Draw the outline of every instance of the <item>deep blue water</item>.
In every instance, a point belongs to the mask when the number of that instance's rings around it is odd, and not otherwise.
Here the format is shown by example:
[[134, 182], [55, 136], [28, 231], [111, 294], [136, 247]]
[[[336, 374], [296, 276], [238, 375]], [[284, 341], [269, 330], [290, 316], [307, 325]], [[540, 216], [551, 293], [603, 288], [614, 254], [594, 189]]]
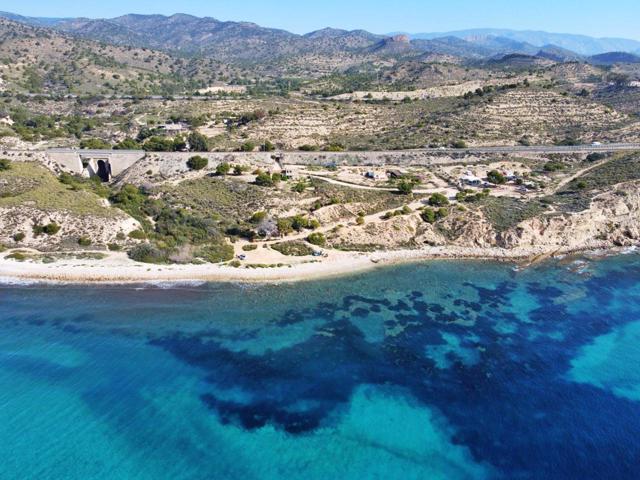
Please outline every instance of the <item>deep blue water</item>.
[[0, 479], [487, 479], [640, 479], [640, 256], [629, 255], [606, 259], [557, 261], [519, 272], [508, 265], [483, 262], [437, 262], [391, 268], [348, 278], [280, 286], [198, 285], [166, 287], [0, 286]]

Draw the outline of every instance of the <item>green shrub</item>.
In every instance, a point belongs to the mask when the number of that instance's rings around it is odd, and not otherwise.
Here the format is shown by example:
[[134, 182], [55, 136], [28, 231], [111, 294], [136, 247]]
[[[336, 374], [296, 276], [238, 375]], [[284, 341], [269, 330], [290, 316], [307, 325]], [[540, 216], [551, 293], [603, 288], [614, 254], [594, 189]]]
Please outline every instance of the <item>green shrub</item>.
[[216, 168], [216, 175], [220, 176], [224, 176], [229, 174], [231, 170], [231, 166], [230, 164], [226, 162], [221, 162], [223, 163], [218, 164]]
[[8, 159], [0, 159], [0, 171], [5, 171], [11, 169], [11, 161]]
[[259, 224], [264, 221], [267, 217], [267, 212], [263, 211], [259, 211], [261, 212], [255, 212], [251, 217], [249, 221], [253, 224]]
[[313, 145], [306, 144], [299, 147], [300, 152], [301, 151], [305, 151], [310, 152], [319, 150], [318, 149], [318, 147]]
[[433, 224], [442, 219], [448, 216], [448, 210], [444, 208], [440, 208], [436, 210], [427, 207], [422, 211], [421, 216], [422, 220], [428, 223]]
[[190, 147], [190, 151], [195, 152], [206, 152], [210, 151], [210, 146], [209, 139], [201, 133], [197, 132], [191, 132], [188, 137], [188, 142]]
[[303, 242], [299, 241], [292, 241], [286, 242], [279, 243], [272, 245], [272, 249], [279, 252], [284, 255], [289, 256], [308, 256], [313, 253], [313, 249], [311, 248]]
[[602, 160], [607, 157], [607, 155], [603, 153], [599, 153], [595, 152], [597, 153], [592, 153], [587, 156], [586, 159], [587, 161], [592, 162]]
[[140, 144], [135, 140], [131, 138], [128, 137], [123, 140], [115, 145], [114, 145], [113, 149], [116, 150], [139, 150], [140, 148]]
[[261, 151], [266, 152], [271, 152], [276, 150], [276, 148], [274, 144], [268, 140], [261, 146]]
[[256, 147], [255, 143], [251, 142], [252, 141], [247, 141], [240, 146], [239, 150], [242, 152], [252, 152], [254, 151]]
[[543, 167], [544, 171], [549, 172], [554, 172], [565, 169], [565, 164], [561, 162], [557, 161], [548, 161]]
[[128, 234], [129, 238], [137, 240], [144, 240], [148, 237], [147, 236], [145, 232], [139, 229], [137, 229], [132, 231]]
[[243, 251], [248, 252], [257, 250], [258, 246], [254, 244], [246, 244], [248, 245], [244, 245], [242, 248]]
[[505, 176], [503, 174], [496, 170], [491, 170], [493, 171], [488, 172], [487, 177], [488, 181], [494, 184], [499, 185], [505, 184], [507, 180]]
[[61, 227], [57, 224], [54, 221], [44, 226], [37, 224], [33, 226], [33, 231], [35, 236], [38, 236], [42, 234], [50, 235], [55, 235], [60, 231]]
[[463, 149], [467, 148], [467, 144], [464, 140], [458, 139], [460, 140], [456, 140], [451, 144], [453, 148], [458, 149]]
[[313, 233], [307, 237], [307, 241], [312, 244], [317, 246], [324, 247], [326, 244], [326, 238], [322, 233], [316, 232], [318, 233]]
[[297, 193], [304, 193], [307, 188], [307, 186], [306, 182], [302, 181], [298, 182], [292, 187], [292, 189], [293, 191]]
[[90, 139], [85, 139], [80, 142], [80, 149], [104, 150], [111, 150], [111, 145], [105, 141], [99, 138], [92, 138]]
[[135, 261], [145, 263], [167, 263], [167, 256], [165, 252], [150, 244], [145, 243], [136, 246], [128, 251], [129, 258]]
[[21, 232], [19, 232], [15, 234], [12, 237], [15, 242], [22, 242], [25, 238], [26, 237], [25, 233]]
[[19, 252], [15, 252], [13, 253], [8, 255], [4, 258], [15, 260], [21, 262], [25, 261], [28, 257], [26, 254]]
[[84, 236], [78, 239], [78, 243], [80, 246], [87, 247], [91, 245], [92, 244], [92, 240], [88, 237]]
[[413, 193], [413, 190], [415, 186], [415, 182], [408, 180], [404, 179], [399, 182], [397, 189], [398, 187], [398, 192], [404, 195], [409, 195]]
[[205, 169], [208, 165], [208, 159], [200, 156], [192, 156], [187, 162], [187, 167], [191, 170], [196, 170], [194, 171]]
[[199, 249], [196, 255], [197, 257], [201, 258], [210, 263], [218, 263], [227, 262], [233, 260], [234, 254], [233, 246], [226, 244], [211, 244]]
[[115, 243], [111, 243], [107, 245], [109, 251], [121, 251], [122, 249], [123, 248], [119, 245]]
[[449, 201], [447, 197], [444, 195], [440, 193], [435, 193], [429, 198], [428, 202], [430, 206], [440, 207], [447, 206], [449, 205]]
[[256, 185], [264, 187], [272, 187], [276, 184], [275, 183], [272, 177], [269, 173], [264, 172], [260, 172], [256, 177], [255, 182]]
[[335, 143], [329, 143], [329, 144], [325, 146], [323, 150], [329, 152], [341, 152], [345, 150], [345, 146], [343, 144], [337, 143], [333, 142]]

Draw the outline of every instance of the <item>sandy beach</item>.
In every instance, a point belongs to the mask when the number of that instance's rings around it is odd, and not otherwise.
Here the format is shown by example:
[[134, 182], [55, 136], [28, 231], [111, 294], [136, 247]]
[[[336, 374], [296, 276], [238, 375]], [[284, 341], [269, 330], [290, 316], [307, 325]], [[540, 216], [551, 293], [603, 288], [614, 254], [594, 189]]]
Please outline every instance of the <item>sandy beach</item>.
[[580, 250], [570, 249], [549, 251], [542, 248], [510, 249], [482, 248], [429, 247], [417, 250], [403, 250], [371, 253], [339, 252], [332, 251], [328, 258], [275, 267], [252, 268], [244, 266], [237, 268], [225, 265], [202, 264], [198, 265], [156, 265], [133, 262], [123, 253], [111, 253], [103, 260], [67, 259], [48, 264], [30, 261], [21, 262], [0, 258], [0, 281], [19, 280], [72, 283], [127, 283], [199, 281], [218, 282], [275, 283], [312, 280], [353, 274], [385, 266], [440, 259], [460, 260], [465, 259], [484, 259], [490, 261], [511, 261], [526, 266], [552, 257], [587, 251], [597, 251], [609, 254], [620, 253], [629, 249]]

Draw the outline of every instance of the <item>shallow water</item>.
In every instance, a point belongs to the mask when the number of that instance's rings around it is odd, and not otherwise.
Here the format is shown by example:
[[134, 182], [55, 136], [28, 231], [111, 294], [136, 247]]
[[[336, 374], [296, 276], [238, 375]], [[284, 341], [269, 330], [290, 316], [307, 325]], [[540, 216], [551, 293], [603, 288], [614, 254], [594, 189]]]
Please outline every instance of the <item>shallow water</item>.
[[390, 268], [348, 278], [280, 286], [202, 285], [95, 287], [5, 285], [0, 290], [0, 479], [421, 479], [640, 478], [640, 256], [630, 255], [593, 261], [569, 259], [518, 272], [508, 265], [483, 262], [436, 262]]

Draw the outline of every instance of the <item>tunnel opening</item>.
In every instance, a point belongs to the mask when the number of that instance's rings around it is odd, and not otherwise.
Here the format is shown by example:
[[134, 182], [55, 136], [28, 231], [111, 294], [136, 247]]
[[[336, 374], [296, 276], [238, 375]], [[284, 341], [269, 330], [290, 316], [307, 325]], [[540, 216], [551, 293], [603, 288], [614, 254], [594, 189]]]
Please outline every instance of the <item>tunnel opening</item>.
[[98, 168], [97, 175], [101, 180], [103, 182], [109, 182], [111, 178], [111, 167], [108, 161], [102, 160], [98, 160], [97, 164]]

